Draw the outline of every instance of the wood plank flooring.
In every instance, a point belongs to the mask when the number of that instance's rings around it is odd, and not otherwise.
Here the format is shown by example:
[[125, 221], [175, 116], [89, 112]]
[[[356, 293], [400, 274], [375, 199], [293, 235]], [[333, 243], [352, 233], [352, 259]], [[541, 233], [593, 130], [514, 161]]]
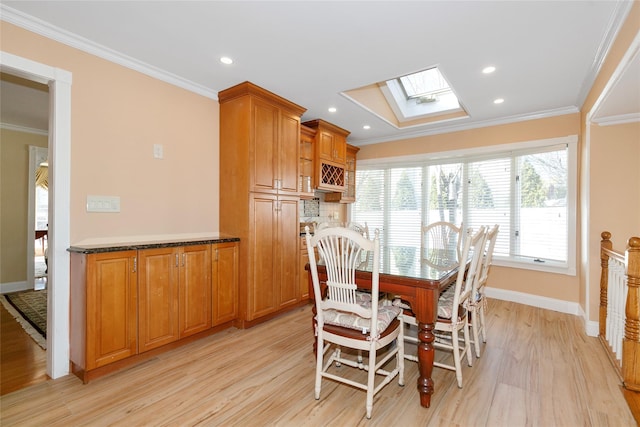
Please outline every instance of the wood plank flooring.
[[0, 396], [18, 390], [27, 386], [45, 381], [49, 378], [46, 374], [46, 351], [39, 347], [35, 342], [22, 328], [9, 312], [0, 303]]
[[490, 300], [488, 310], [489, 340], [480, 359], [475, 359], [472, 367], [464, 366], [462, 390], [457, 387], [454, 372], [434, 368], [435, 391], [430, 408], [420, 408], [416, 387], [417, 365], [406, 360], [405, 387], [399, 387], [397, 380], [386, 386], [375, 398], [372, 419], [365, 419], [365, 392], [324, 380], [320, 401], [313, 396], [314, 371], [310, 306], [247, 330], [227, 330], [149, 360], [142, 364], [83, 385], [74, 375], [48, 381], [2, 396], [0, 404], [0, 426], [43, 426], [99, 425], [206, 426], [395, 426], [636, 426], [623, 394], [619, 381], [598, 340], [585, 335], [579, 317], [503, 301]]

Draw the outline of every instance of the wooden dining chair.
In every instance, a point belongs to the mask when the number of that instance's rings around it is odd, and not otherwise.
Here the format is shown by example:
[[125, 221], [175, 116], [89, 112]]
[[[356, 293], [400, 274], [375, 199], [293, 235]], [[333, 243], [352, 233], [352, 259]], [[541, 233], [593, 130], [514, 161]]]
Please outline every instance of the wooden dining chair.
[[[401, 308], [379, 304], [379, 279], [380, 245], [377, 230], [373, 240], [367, 239], [357, 231], [341, 227], [332, 227], [319, 230], [313, 236], [306, 229], [306, 240], [310, 255], [316, 248], [326, 268], [327, 283], [319, 283], [318, 268], [315, 257], [309, 255], [309, 262], [312, 278], [316, 310], [315, 329], [317, 343], [316, 353], [315, 398], [319, 400], [323, 378], [340, 382], [366, 391], [366, 416], [371, 419], [374, 396], [397, 376], [400, 385], [404, 385], [404, 346], [403, 327], [398, 317]], [[373, 266], [370, 292], [359, 291], [355, 281], [356, 271], [365, 252], [371, 257]], [[344, 366], [367, 371], [367, 382], [359, 382], [345, 372]], [[385, 366], [395, 356], [395, 367], [390, 370]], [[363, 363], [362, 352], [368, 355], [368, 361]], [[379, 360], [377, 353], [384, 349]], [[350, 352], [344, 348], [351, 348], [356, 352]], [[376, 384], [376, 376], [382, 377]]]
[[460, 258], [462, 246], [462, 238], [463, 223], [458, 226], [450, 222], [442, 221], [438, 221], [422, 227], [422, 257], [424, 261], [432, 267], [448, 269], [457, 265]]
[[[456, 282], [440, 294], [438, 302], [437, 319], [434, 330], [435, 337], [434, 348], [453, 352], [453, 365], [442, 362], [434, 361], [434, 366], [455, 371], [458, 387], [462, 389], [462, 372], [461, 361], [466, 355], [468, 364], [472, 366], [469, 314], [467, 308], [469, 299], [471, 295], [473, 282], [479, 273], [486, 232], [485, 227], [481, 227], [474, 235], [469, 227], [466, 235], [461, 252]], [[395, 299], [392, 305], [405, 308], [399, 317], [405, 325], [418, 326], [416, 318], [403, 300]], [[404, 340], [418, 344], [418, 336], [406, 335]], [[407, 360], [418, 361], [416, 356], [404, 354]], [[464, 334], [460, 338], [460, 332]]]
[[499, 229], [499, 225], [496, 224], [490, 229], [486, 233], [483, 256], [480, 263], [480, 270], [477, 276], [477, 280], [473, 283], [472, 295], [469, 301], [469, 309], [471, 316], [471, 326], [476, 357], [480, 358], [480, 343], [479, 338], [482, 337], [482, 341], [486, 344], [486, 331], [485, 310], [486, 306], [485, 287], [487, 282]]
[[357, 231], [361, 234], [368, 239], [370, 239], [370, 235], [368, 225], [365, 221], [364, 225], [360, 224], [362, 223], [355, 222], [350, 222], [347, 224], [347, 228]]

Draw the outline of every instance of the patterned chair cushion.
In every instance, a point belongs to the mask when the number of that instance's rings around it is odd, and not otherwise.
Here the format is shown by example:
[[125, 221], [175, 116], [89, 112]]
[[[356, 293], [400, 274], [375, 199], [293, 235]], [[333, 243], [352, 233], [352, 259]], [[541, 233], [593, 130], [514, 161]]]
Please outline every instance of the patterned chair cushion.
[[356, 302], [363, 307], [367, 308], [371, 307], [372, 297], [370, 293], [364, 292], [356, 291]]
[[455, 291], [455, 286], [451, 286], [447, 289], [440, 295], [438, 303], [438, 317], [445, 319], [452, 319], [452, 312], [453, 302]]
[[[450, 286], [440, 295], [438, 305], [438, 317], [444, 319], [451, 319], [452, 315], [452, 310], [455, 286]], [[392, 306], [397, 307], [404, 310], [412, 310], [409, 304], [399, 298], [395, 298], [392, 303]]]
[[[366, 334], [371, 327], [371, 320], [353, 314], [332, 309], [324, 310], [324, 319], [326, 324], [334, 325], [362, 331]], [[402, 310], [400, 308], [389, 305], [379, 305], [376, 325], [378, 334], [380, 334], [385, 331], [392, 321], [398, 317]], [[371, 307], [371, 299], [361, 304], [364, 307]]]

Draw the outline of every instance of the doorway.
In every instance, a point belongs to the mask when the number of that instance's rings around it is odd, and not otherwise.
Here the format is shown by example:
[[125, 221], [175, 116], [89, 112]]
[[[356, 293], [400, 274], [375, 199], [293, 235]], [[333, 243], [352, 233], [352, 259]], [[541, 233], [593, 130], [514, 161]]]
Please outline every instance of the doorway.
[[69, 320], [70, 277], [68, 248], [70, 244], [70, 165], [71, 127], [71, 89], [72, 73], [2, 51], [0, 51], [0, 71], [13, 75], [48, 85], [50, 94], [49, 119], [49, 142], [48, 157], [51, 162], [49, 174], [51, 196], [49, 202], [49, 226], [52, 231], [48, 236], [48, 271], [47, 340], [47, 375], [54, 379], [67, 375], [69, 371], [69, 333], [70, 329]]

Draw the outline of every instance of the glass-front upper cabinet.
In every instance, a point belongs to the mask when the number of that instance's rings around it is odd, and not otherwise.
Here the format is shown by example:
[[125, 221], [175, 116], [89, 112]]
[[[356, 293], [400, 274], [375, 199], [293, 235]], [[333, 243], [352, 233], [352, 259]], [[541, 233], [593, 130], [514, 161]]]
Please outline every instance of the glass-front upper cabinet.
[[314, 198], [314, 184], [313, 180], [314, 162], [314, 142], [316, 130], [303, 125], [300, 125], [300, 153], [299, 178], [298, 187], [301, 199], [310, 199]]

